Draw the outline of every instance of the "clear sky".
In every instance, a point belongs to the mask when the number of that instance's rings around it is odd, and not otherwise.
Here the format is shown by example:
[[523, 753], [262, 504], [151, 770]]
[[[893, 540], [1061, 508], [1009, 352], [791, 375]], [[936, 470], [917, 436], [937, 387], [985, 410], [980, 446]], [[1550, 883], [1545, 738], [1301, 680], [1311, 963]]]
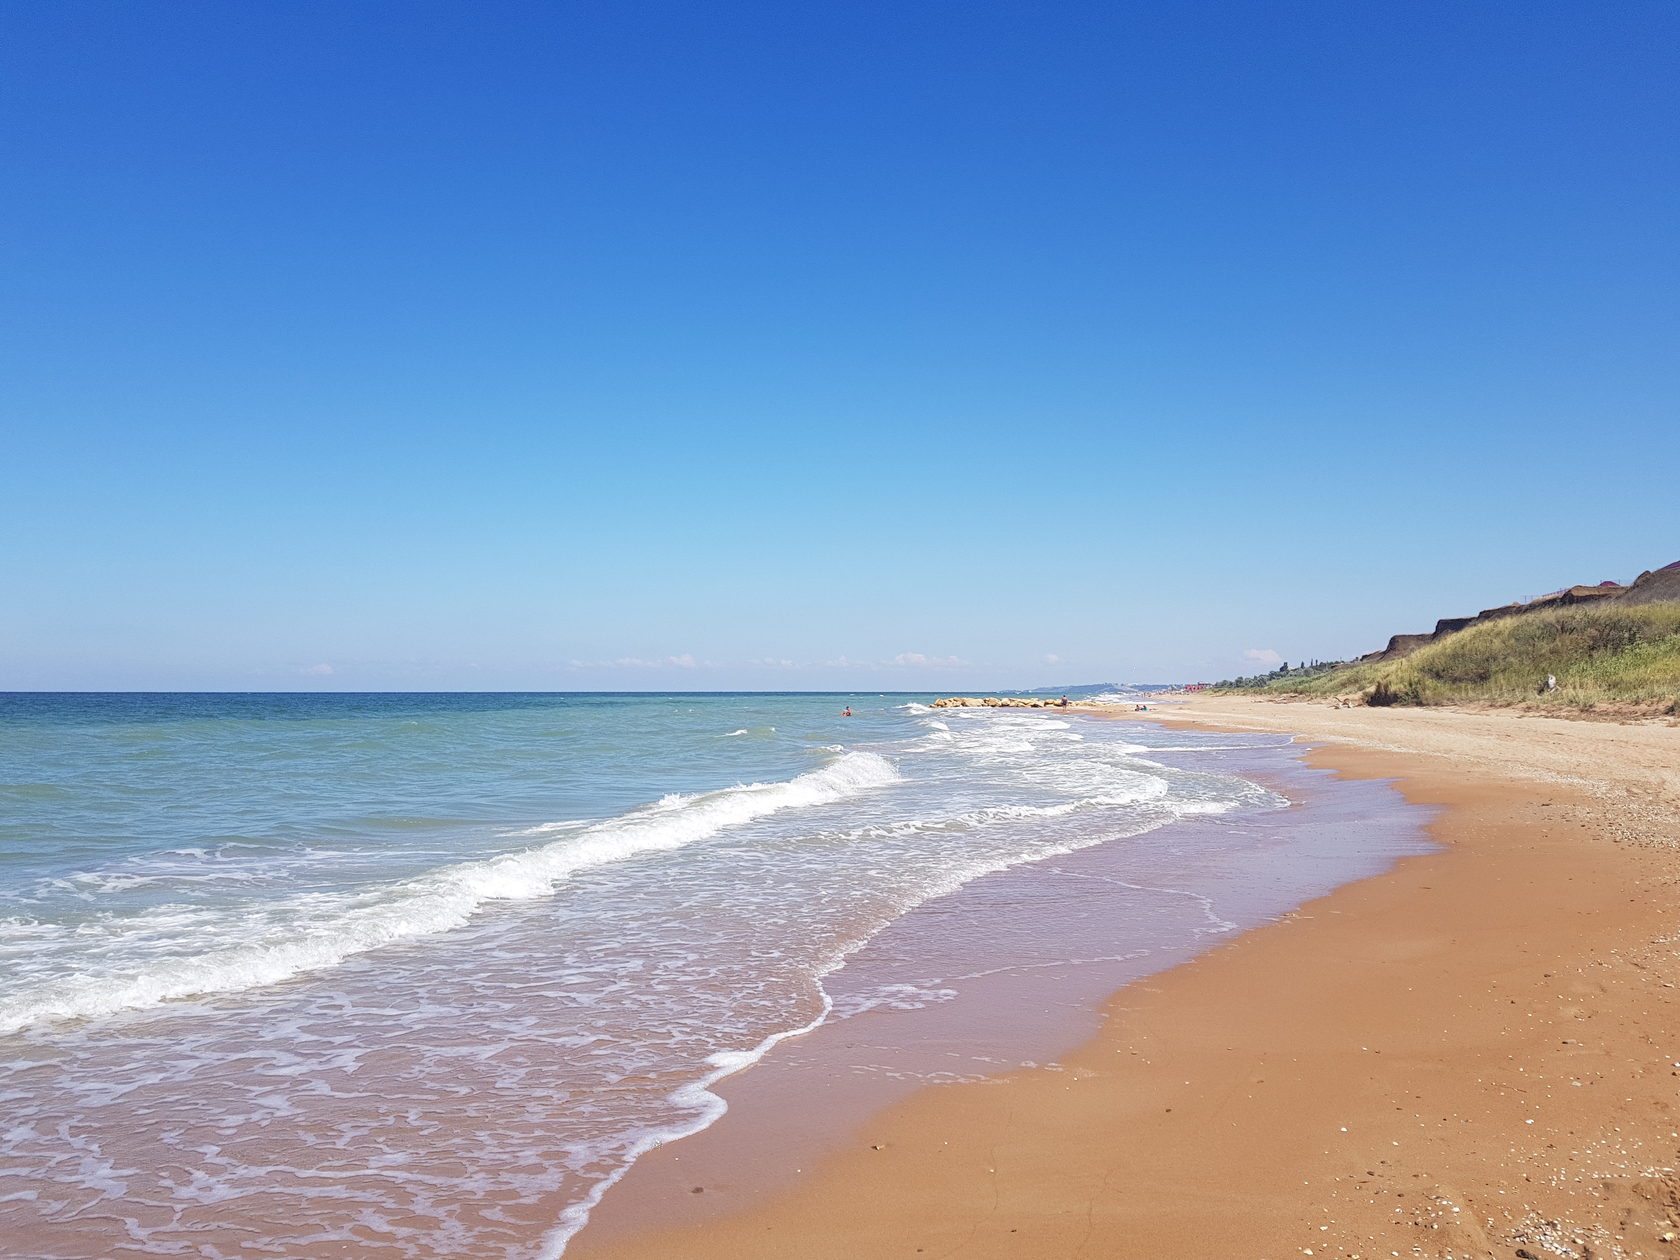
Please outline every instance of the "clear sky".
[[13, 0], [1, 7], [0, 688], [949, 688], [1228, 677], [1264, 657], [1343, 657], [1453, 614], [1680, 560], [1680, 7], [1670, 0], [1072, 2], [596, 3]]

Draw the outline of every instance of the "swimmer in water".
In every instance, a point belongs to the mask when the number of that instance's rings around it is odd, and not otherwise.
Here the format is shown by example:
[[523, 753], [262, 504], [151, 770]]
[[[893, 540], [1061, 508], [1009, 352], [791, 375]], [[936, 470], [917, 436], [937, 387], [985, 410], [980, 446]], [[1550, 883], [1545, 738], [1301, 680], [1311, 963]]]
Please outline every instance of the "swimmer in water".
[[842, 716], [850, 717], [853, 716], [851, 708], [848, 706], [843, 709]]

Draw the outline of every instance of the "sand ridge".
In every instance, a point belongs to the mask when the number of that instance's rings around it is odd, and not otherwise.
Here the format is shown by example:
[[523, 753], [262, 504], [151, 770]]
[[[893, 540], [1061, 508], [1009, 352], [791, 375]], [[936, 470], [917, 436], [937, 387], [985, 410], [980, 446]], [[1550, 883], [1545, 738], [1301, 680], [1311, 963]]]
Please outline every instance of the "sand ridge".
[[586, 1229], [568, 1253], [573, 1257], [1177, 1257], [1680, 1257], [1680, 910], [1676, 897], [1676, 803], [1680, 798], [1680, 729], [1430, 710], [1356, 710], [1211, 697], [1147, 716], [1241, 729], [1293, 730], [1320, 744], [1309, 758], [1347, 775], [1394, 777], [1409, 798], [1446, 807], [1431, 829], [1449, 848], [1326, 896], [1195, 961], [1114, 995], [1100, 1036], [1056, 1065], [980, 1083], [933, 1087], [861, 1123], [852, 1144], [821, 1162], [788, 1191], [733, 1217], [594, 1247]]

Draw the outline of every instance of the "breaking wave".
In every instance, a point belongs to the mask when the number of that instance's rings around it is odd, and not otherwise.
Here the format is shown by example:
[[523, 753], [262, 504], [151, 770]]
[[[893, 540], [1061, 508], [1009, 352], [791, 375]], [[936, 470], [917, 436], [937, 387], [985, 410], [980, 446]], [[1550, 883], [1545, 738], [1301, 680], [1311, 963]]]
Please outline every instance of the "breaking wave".
[[0, 925], [8, 937], [80, 936], [72, 955], [81, 964], [74, 972], [56, 971], [13, 992], [0, 1008], [0, 1034], [40, 1023], [103, 1015], [189, 998], [272, 985], [379, 947], [460, 927], [489, 902], [540, 899], [577, 872], [691, 844], [773, 813], [833, 802], [894, 782], [899, 776], [891, 763], [875, 753], [854, 751], [786, 782], [748, 784], [708, 793], [670, 796], [615, 818], [592, 824], [562, 823], [549, 826], [572, 833], [532, 849], [433, 869], [423, 875], [354, 893], [296, 894], [273, 903], [239, 903], [214, 909], [165, 905], [140, 914], [104, 914], [70, 928], [11, 918]]

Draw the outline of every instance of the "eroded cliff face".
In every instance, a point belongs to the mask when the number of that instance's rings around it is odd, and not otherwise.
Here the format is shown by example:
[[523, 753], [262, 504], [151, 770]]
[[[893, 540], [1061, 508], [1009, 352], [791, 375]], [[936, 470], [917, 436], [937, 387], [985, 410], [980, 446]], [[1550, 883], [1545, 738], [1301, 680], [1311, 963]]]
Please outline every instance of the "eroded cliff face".
[[1680, 561], [1663, 569], [1644, 572], [1620, 595], [1616, 597], [1618, 603], [1642, 604], [1666, 601], [1680, 601]]
[[1442, 618], [1431, 633], [1393, 635], [1385, 648], [1358, 658], [1361, 663], [1375, 663], [1404, 657], [1424, 646], [1475, 624], [1534, 611], [1597, 602], [1640, 604], [1671, 600], [1680, 601], [1680, 562], [1659, 570], [1647, 571], [1629, 585], [1579, 585], [1524, 603], [1514, 603], [1484, 610], [1472, 617]]

